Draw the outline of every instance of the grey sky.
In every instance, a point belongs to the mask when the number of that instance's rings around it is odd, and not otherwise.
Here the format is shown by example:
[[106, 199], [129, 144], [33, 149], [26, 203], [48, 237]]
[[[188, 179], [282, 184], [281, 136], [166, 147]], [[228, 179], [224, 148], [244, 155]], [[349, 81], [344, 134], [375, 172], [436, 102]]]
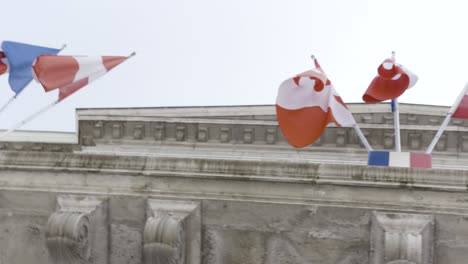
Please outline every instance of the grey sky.
[[[457, 0], [438, 1], [320, 0], [239, 0], [235, 1], [205, 0], [142, 0], [138, 1], [102, 0], [60, 1], [56, 0], [16, 0], [2, 2], [3, 14], [2, 39], [60, 48], [65, 42], [68, 46], [61, 54], [74, 55], [127, 55], [136, 50], [137, 55], [26, 126], [22, 129], [75, 131], [75, 108], [184, 106], [199, 105], [225, 105], [274, 104], [278, 86], [283, 80], [311, 67], [310, 54], [314, 53], [345, 102], [362, 102], [361, 97], [375, 74], [378, 65], [395, 49], [397, 60], [419, 76], [419, 82], [400, 98], [400, 102], [424, 104], [451, 105], [468, 79], [468, 43], [466, 11], [468, 4]], [[39, 84], [34, 83], [27, 88], [14, 105], [0, 116], [0, 128], [6, 129], [55, 99], [56, 93], [45, 94]], [[6, 75], [0, 78], [0, 104], [13, 95], [8, 86]]]

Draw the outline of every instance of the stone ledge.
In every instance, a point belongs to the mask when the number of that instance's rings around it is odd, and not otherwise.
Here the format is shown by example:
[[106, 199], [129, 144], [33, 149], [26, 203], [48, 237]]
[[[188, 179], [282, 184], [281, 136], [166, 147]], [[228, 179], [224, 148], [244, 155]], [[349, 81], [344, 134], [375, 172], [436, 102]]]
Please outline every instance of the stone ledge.
[[279, 161], [264, 161], [205, 159], [168, 157], [124, 156], [59, 153], [3, 152], [0, 155], [0, 168], [14, 170], [57, 171], [66, 172], [95, 173], [117, 175], [129, 175], [155, 177], [170, 177], [251, 181], [287, 183], [303, 183], [325, 185], [337, 185], [397, 188], [417, 188], [427, 190], [468, 191], [468, 171], [454, 170], [422, 169], [382, 167], [373, 167], [353, 165], [327, 164]]

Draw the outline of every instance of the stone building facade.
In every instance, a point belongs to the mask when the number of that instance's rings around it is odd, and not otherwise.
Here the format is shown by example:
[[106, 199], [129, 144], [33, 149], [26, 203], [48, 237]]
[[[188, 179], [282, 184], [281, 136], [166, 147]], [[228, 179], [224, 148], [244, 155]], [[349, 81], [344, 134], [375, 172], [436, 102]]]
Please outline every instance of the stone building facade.
[[[468, 121], [453, 120], [434, 150], [433, 169], [416, 169], [366, 166], [367, 154], [352, 129], [331, 126], [315, 145], [302, 149], [294, 149], [288, 145], [278, 129], [273, 106], [234, 106], [230, 107], [198, 107], [127, 109], [81, 109], [77, 111], [78, 133], [16, 132], [0, 144], [0, 264], [52, 263], [123, 264], [301, 264], [309, 263], [332, 264], [380, 264], [415, 263], [463, 264], [468, 262]], [[444, 117], [447, 107], [402, 104], [400, 108], [402, 150], [424, 151]], [[388, 105], [350, 104], [350, 108], [373, 148], [390, 150], [394, 147], [392, 117]]]

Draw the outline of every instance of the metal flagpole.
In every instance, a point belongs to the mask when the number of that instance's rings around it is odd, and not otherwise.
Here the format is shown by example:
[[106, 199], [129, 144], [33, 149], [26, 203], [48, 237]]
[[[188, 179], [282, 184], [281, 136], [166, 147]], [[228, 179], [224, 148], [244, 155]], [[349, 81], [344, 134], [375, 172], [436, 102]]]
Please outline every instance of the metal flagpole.
[[31, 121], [35, 118], [41, 114], [45, 112], [54, 106], [60, 101], [57, 100], [51, 103], [52, 104], [47, 105], [27, 118], [17, 124], [7, 131], [0, 135], [0, 139], [4, 139], [3, 138], [11, 133], [21, 127], [27, 123]]
[[[4, 110], [6, 110], [11, 103], [14, 102], [24, 89], [25, 89], [31, 84], [31, 80], [19, 93], [17, 93], [10, 98], [0, 109], [0, 114], [2, 114]], [[65, 44], [63, 44], [61, 50], [60, 48], [59, 53], [64, 49], [65, 49], [67, 45]]]
[[[391, 105], [392, 103], [392, 108], [394, 120], [394, 126], [395, 144], [395, 149], [397, 152], [401, 152], [401, 144], [400, 129], [399, 110], [398, 99], [396, 98], [394, 99], [392, 99]], [[396, 51], [392, 51], [392, 60], [393, 60], [395, 65], [396, 65], [395, 52]]]
[[[352, 126], [356, 133], [368, 152], [373, 150], [372, 148], [363, 134], [355, 120], [353, 120], [354, 122], [353, 126]], [[315, 56], [313, 54], [309, 57], [315, 62]]]
[[440, 138], [448, 124], [454, 112], [455, 112], [464, 96], [468, 90], [468, 83], [467, 81], [464, 88], [459, 95], [455, 101], [453, 105], [449, 110], [442, 124], [439, 128], [430, 144], [427, 149], [425, 153], [430, 154]]
[[363, 134], [356, 122], [355, 122], [353, 126], [354, 129], [358, 136], [368, 152], [372, 151], [373, 150], [372, 148]]

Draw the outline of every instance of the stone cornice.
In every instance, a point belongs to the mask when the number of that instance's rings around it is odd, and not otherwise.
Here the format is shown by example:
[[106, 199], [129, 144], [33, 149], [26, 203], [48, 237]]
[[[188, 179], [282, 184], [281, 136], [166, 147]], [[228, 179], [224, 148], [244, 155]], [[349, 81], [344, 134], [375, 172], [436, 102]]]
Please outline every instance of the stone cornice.
[[299, 183], [318, 185], [336, 185], [399, 188], [403, 187], [412, 189], [456, 191], [466, 192], [468, 188], [468, 171], [453, 170], [393, 168], [389, 167], [373, 167], [353, 165], [305, 163], [303, 162], [273, 161], [225, 160], [190, 158], [105, 155], [52, 153], [16, 152], [2, 152], [0, 156], [0, 170], [27, 170], [55, 172], [110, 174], [111, 175], [128, 175], [155, 177], [166, 177], [260, 182]]

